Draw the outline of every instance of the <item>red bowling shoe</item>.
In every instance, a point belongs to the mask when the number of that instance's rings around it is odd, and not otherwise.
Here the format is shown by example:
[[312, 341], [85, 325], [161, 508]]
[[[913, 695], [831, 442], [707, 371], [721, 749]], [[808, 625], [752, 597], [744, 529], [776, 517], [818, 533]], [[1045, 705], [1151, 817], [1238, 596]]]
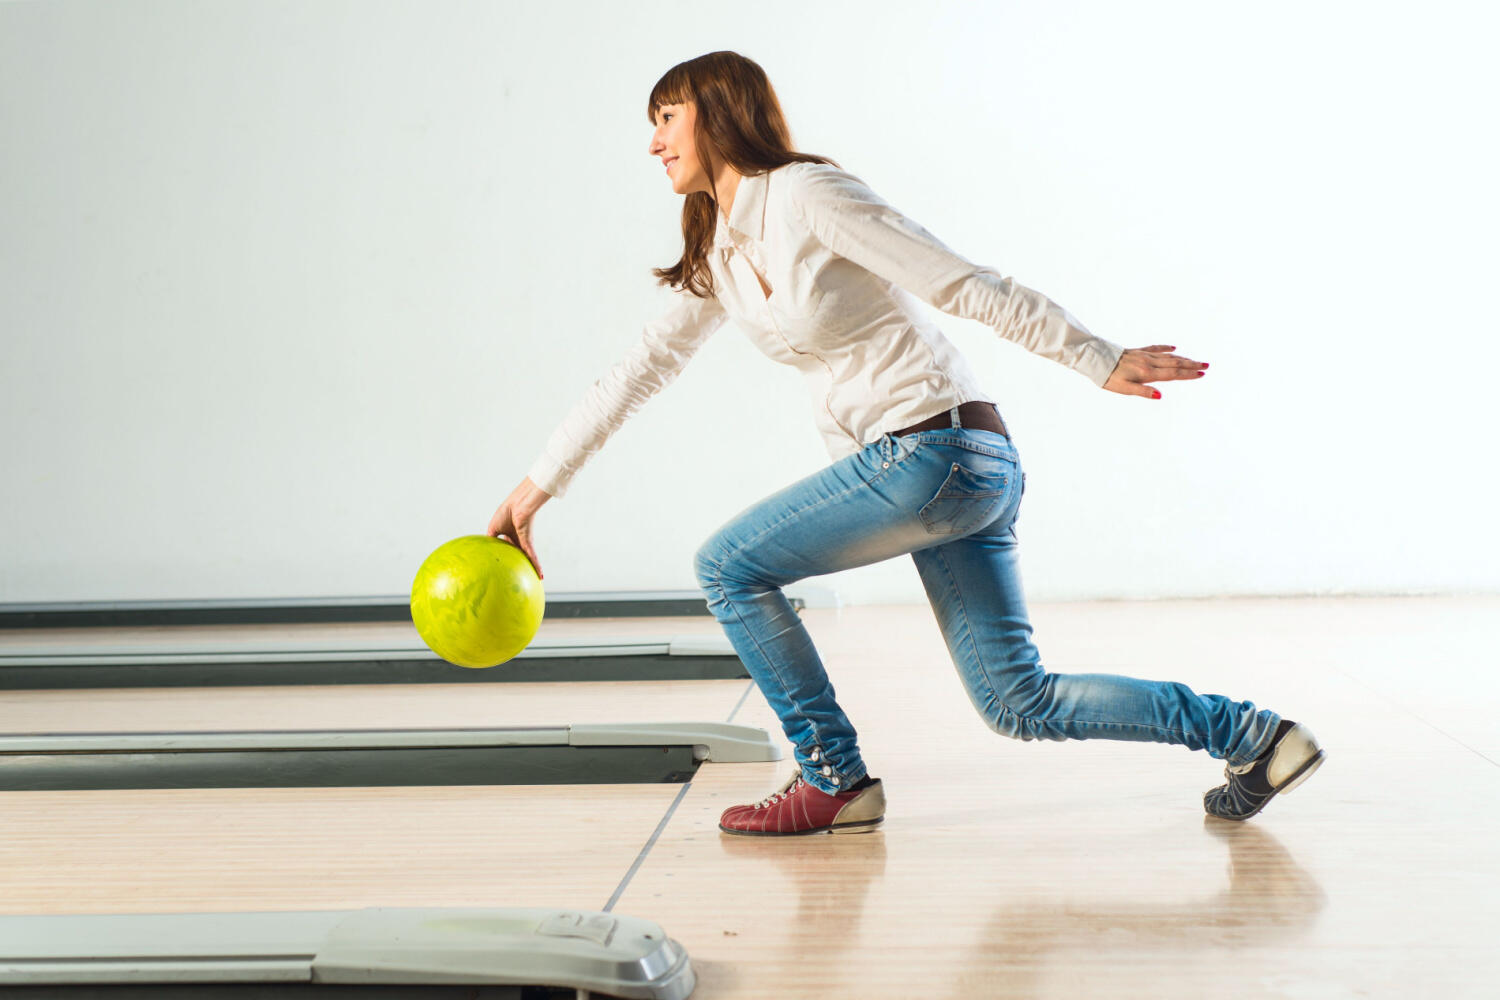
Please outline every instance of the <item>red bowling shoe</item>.
[[883, 819], [885, 800], [880, 779], [870, 779], [861, 787], [830, 795], [806, 783], [798, 771], [781, 789], [756, 804], [733, 806], [721, 815], [720, 829], [729, 834], [759, 836], [798, 835], [820, 833], [870, 833]]

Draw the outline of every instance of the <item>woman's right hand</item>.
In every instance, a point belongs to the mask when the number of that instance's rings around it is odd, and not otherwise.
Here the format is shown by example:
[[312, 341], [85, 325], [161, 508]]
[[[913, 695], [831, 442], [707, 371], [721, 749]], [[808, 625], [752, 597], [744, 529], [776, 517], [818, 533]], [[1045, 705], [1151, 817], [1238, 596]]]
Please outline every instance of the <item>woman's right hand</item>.
[[535, 514], [551, 496], [537, 486], [527, 477], [495, 511], [486, 530], [487, 535], [501, 538], [518, 546], [530, 560], [540, 579], [544, 577], [532, 542], [532, 522]]

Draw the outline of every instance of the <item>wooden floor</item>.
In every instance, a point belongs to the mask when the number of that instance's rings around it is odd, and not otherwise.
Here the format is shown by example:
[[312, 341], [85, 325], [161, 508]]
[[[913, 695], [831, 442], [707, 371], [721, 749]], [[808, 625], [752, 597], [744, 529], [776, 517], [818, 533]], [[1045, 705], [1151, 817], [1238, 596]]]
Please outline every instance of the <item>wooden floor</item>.
[[[1316, 777], [1244, 825], [1204, 818], [1200, 794], [1221, 781], [1222, 763], [1178, 747], [1109, 742], [1019, 743], [990, 734], [968, 704], [926, 607], [857, 608], [803, 613], [890, 803], [884, 828], [869, 836], [762, 839], [721, 836], [715, 824], [723, 807], [762, 797], [790, 773], [788, 764], [705, 765], [689, 785], [636, 785], [0, 793], [0, 913], [16, 914], [355, 908], [386, 905], [605, 907], [657, 921], [690, 952], [700, 980], [694, 998], [1243, 997], [1495, 997], [1500, 976], [1500, 598], [1414, 598], [1128, 602], [1034, 606], [1037, 641], [1049, 669], [1180, 680], [1201, 691], [1247, 698], [1312, 726], [1330, 755]], [[0, 692], [0, 732], [477, 725], [697, 719], [779, 728], [760, 696], [742, 680], [558, 685], [347, 686], [146, 691]], [[718, 633], [711, 619], [549, 622], [548, 635]], [[106, 638], [100, 631], [0, 633], [0, 646]], [[305, 636], [400, 634], [405, 626], [289, 626]], [[233, 627], [193, 629], [194, 633], [233, 639]]]

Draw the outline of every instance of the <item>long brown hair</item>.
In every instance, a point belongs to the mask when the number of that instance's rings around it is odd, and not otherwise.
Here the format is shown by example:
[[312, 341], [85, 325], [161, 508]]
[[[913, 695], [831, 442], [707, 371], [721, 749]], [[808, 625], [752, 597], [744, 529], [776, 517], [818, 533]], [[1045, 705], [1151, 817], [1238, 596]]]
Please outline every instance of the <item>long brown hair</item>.
[[[826, 157], [794, 151], [781, 105], [763, 69], [755, 62], [733, 51], [715, 51], [681, 63], [669, 69], [653, 87], [648, 102], [648, 120], [655, 125], [657, 110], [664, 105], [694, 103], [696, 111], [694, 142], [712, 187], [717, 157], [745, 177], [795, 162], [838, 163]], [[682, 215], [684, 247], [681, 259], [672, 267], [651, 269], [660, 284], [669, 284], [675, 289], [684, 288], [703, 299], [715, 293], [706, 258], [717, 223], [716, 215], [717, 195], [698, 191], [686, 194]]]

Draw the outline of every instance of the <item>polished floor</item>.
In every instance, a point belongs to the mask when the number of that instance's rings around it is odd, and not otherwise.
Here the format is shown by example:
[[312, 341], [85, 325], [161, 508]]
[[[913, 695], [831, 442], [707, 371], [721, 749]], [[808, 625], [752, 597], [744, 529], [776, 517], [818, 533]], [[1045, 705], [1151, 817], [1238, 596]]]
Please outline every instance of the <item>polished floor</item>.
[[[1204, 818], [1200, 794], [1221, 781], [1222, 764], [1175, 746], [1107, 742], [1019, 743], [990, 734], [967, 703], [927, 607], [870, 607], [804, 612], [874, 773], [884, 779], [890, 806], [882, 829], [867, 836], [766, 839], [721, 836], [715, 822], [724, 806], [761, 797], [789, 774], [786, 764], [705, 765], [689, 785], [207, 790], [0, 793], [0, 913], [34, 913], [357, 908], [384, 905], [607, 907], [660, 922], [691, 954], [700, 979], [695, 998], [872, 997], [1492, 997], [1500, 994], [1500, 671], [1500, 598], [1355, 598], [1050, 604], [1033, 607], [1038, 642], [1048, 669], [1170, 679], [1262, 704], [1311, 725], [1330, 754], [1312, 780], [1244, 825]], [[778, 728], [761, 698], [743, 681], [56, 692], [0, 692], [0, 730], [8, 732], [405, 726], [697, 719]], [[711, 620], [549, 622], [550, 634], [716, 632]], [[150, 640], [155, 630], [0, 633], [0, 645]], [[404, 630], [402, 626], [295, 626], [307, 636]], [[195, 633], [232, 638], [233, 628], [204, 628]]]

